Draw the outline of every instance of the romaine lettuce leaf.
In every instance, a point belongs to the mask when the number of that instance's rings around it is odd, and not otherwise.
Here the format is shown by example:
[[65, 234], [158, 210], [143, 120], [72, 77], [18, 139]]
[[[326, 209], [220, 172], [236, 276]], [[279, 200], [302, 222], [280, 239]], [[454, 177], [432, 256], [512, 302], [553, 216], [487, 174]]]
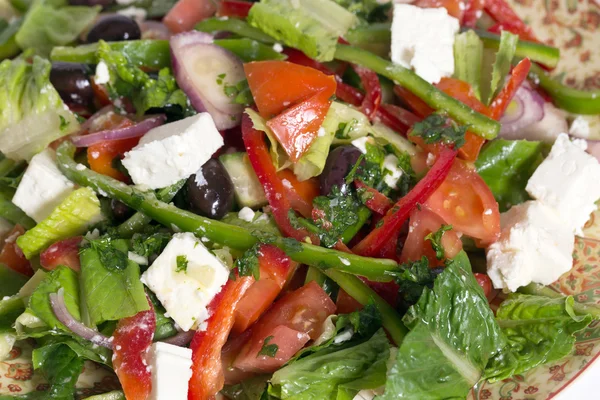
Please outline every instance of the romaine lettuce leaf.
[[519, 294], [512, 294], [501, 305], [496, 314], [497, 321], [507, 339], [510, 346], [508, 350], [515, 358], [509, 362], [503, 362], [506, 357], [491, 362], [486, 373], [488, 379], [500, 380], [514, 374], [520, 374], [539, 365], [558, 360], [568, 355], [572, 350], [575, 343], [574, 334], [587, 327], [592, 321], [592, 315], [576, 315], [573, 309], [574, 300], [572, 296], [561, 298], [556, 298]]
[[52, 352], [59, 347], [67, 347], [73, 351], [81, 358], [89, 360], [106, 366], [112, 368], [111, 358], [113, 353], [109, 349], [95, 345], [88, 341], [82, 339], [76, 336], [72, 337], [63, 335], [47, 335], [36, 339], [37, 347], [33, 350], [32, 357], [34, 368], [39, 368], [43, 363], [48, 354]]
[[481, 92], [480, 88], [482, 71], [483, 53], [483, 42], [473, 30], [466, 31], [457, 35], [454, 44], [454, 52], [455, 66], [454, 77], [470, 84], [477, 99], [481, 99]]
[[297, 48], [301, 50], [310, 57], [322, 62], [332, 60], [334, 55], [338, 39], [359, 22], [358, 18], [347, 10], [330, 0], [262, 0], [251, 8], [248, 18], [250, 24], [289, 46]]
[[491, 102], [504, 86], [505, 79], [510, 71], [512, 61], [514, 57], [519, 38], [518, 36], [509, 32], [510, 31], [502, 30], [499, 48], [495, 57], [495, 61], [493, 65], [491, 80], [489, 86], [489, 90], [483, 90], [484, 103], [490, 104]]
[[507, 346], [507, 341], [495, 320], [484, 293], [472, 274], [467, 254], [461, 251], [448, 265], [435, 281], [433, 289], [425, 287], [419, 301], [409, 309], [403, 320], [411, 330], [400, 346], [396, 360], [389, 372], [383, 399], [434, 399], [465, 398], [471, 387], [480, 380], [488, 361]]
[[14, 333], [15, 331], [13, 327], [15, 321], [25, 310], [26, 305], [21, 297], [17, 296], [10, 296], [12, 297], [7, 297], [0, 300], [0, 333]]
[[544, 159], [543, 153], [544, 147], [543, 143], [523, 140], [508, 140], [498, 139], [485, 144], [475, 164], [478, 172], [492, 191], [501, 211], [505, 211], [513, 205], [520, 204], [530, 198], [525, 190], [527, 182], [537, 167]]
[[99, 200], [92, 189], [85, 187], [76, 190], [69, 195], [49, 216], [17, 239], [17, 244], [23, 252], [27, 259], [29, 259], [38, 254], [52, 244], [63, 239], [79, 235], [85, 232], [88, 227], [98, 222], [103, 218]]
[[384, 330], [380, 329], [370, 339], [357, 344], [353, 342], [341, 348], [327, 348], [291, 363], [274, 373], [269, 390], [269, 394], [281, 399], [307, 400], [316, 398], [325, 400], [352, 399], [362, 389], [376, 389], [385, 383], [388, 360], [390, 356], [390, 346]]
[[36, 370], [40, 370], [45, 377], [50, 386], [47, 392], [43, 393], [44, 398], [61, 400], [74, 399], [75, 389], [75, 385], [83, 369], [84, 360], [79, 357], [77, 353], [67, 346], [49, 346], [40, 348], [33, 350], [33, 365]]
[[[127, 259], [128, 245], [127, 241], [123, 239], [99, 239], [103, 245], [96, 245], [93, 240], [88, 247], [84, 248], [80, 253], [81, 263], [81, 277], [82, 293], [86, 307], [89, 325], [96, 325], [105, 321], [117, 320], [135, 315], [140, 311], [148, 310], [149, 306], [143, 286], [140, 280], [140, 273], [139, 266], [132, 261]], [[114, 266], [110, 265], [111, 259], [123, 263]], [[118, 254], [123, 254], [124, 263], [117, 258]], [[110, 259], [105, 255], [110, 254]]]
[[68, 110], [49, 80], [51, 62], [36, 56], [31, 63], [23, 59], [7, 60], [0, 63], [0, 151], [8, 157], [17, 160], [28, 160], [54, 140], [65, 135], [71, 134], [79, 129], [79, 124], [74, 114]]
[[93, 23], [101, 10], [100, 6], [91, 7], [83, 6], [62, 6], [61, 2], [42, 0], [36, 0], [29, 9], [19, 30], [16, 35], [16, 43], [23, 49], [35, 49], [38, 54], [43, 55], [48, 55], [54, 46], [66, 45], [74, 42], [85, 29]]

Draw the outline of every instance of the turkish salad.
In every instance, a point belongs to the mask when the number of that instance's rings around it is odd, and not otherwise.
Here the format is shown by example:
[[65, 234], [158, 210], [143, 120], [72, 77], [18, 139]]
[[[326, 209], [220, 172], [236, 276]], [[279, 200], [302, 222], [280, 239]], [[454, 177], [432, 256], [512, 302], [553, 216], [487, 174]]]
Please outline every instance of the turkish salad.
[[[572, 268], [574, 244], [600, 200], [600, 131], [589, 122], [600, 113], [600, 94], [566, 87], [548, 74], [559, 62], [559, 50], [544, 43], [503, 0], [421, 0], [396, 2], [376, 0], [0, 0], [0, 265], [0, 361], [9, 358], [16, 343], [32, 344], [32, 366], [47, 383], [30, 393], [0, 392], [0, 399], [208, 400], [213, 399], [465, 399], [476, 384], [502, 380], [569, 355], [578, 333], [600, 316], [600, 309], [547, 287]], [[77, 381], [89, 364], [115, 373], [120, 387], [81, 389]]]

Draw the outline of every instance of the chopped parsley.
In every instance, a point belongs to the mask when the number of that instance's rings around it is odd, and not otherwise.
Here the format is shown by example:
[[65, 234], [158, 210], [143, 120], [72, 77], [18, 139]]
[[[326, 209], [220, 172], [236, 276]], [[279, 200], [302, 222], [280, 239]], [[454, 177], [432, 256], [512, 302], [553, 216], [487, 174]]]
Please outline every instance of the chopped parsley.
[[131, 240], [132, 251], [137, 254], [144, 257], [150, 257], [161, 253], [171, 239], [171, 234], [164, 232], [155, 232], [148, 234], [142, 234], [138, 233], [134, 234]]
[[222, 85], [226, 76], [226, 74], [224, 73], [220, 74], [217, 77], [216, 83], [219, 85]]
[[63, 131], [67, 128], [70, 123], [61, 115], [59, 115], [60, 121], [60, 130]]
[[318, 235], [322, 244], [327, 247], [333, 247], [337, 242], [346, 229], [352, 226], [358, 222], [358, 211], [362, 204], [353, 192], [343, 194], [338, 186], [333, 186], [331, 193], [327, 196], [321, 196], [317, 197], [313, 200], [313, 204], [317, 212], [313, 213], [318, 216], [313, 223], [319, 228]]
[[188, 264], [188, 260], [186, 256], [184, 255], [178, 255], [176, 258], [176, 272], [182, 272], [186, 273], [187, 271]]
[[436, 254], [436, 259], [440, 260], [444, 258], [445, 251], [442, 242], [442, 238], [444, 233], [452, 229], [452, 226], [443, 224], [436, 232], [432, 232], [425, 236], [425, 240], [429, 240], [431, 243], [431, 245]]
[[465, 135], [467, 127], [463, 126], [459, 126], [453, 121], [449, 119], [446, 115], [438, 113], [433, 113], [422, 121], [414, 124], [410, 135], [421, 137], [426, 144], [442, 143], [448, 145], [454, 145], [454, 148], [457, 149], [463, 146], [465, 142]]
[[258, 243], [246, 251], [243, 255], [236, 260], [235, 265], [237, 267], [239, 276], [253, 276], [255, 280], [259, 280], [260, 276], [259, 260], [260, 250], [261, 243]]
[[427, 257], [423, 256], [420, 260], [414, 261], [410, 261], [401, 265], [402, 271], [396, 274], [396, 281], [399, 286], [399, 304], [401, 311], [405, 311], [419, 300], [425, 287], [432, 288], [435, 279], [437, 275], [435, 269], [431, 269]]
[[257, 358], [262, 355], [264, 356], [271, 357], [271, 358], [275, 357], [278, 351], [278, 345], [276, 344], [270, 344], [270, 341], [275, 337], [271, 336], [269, 336], [264, 339], [262, 348], [261, 349], [257, 354]]
[[129, 260], [127, 254], [116, 247], [110, 237], [105, 237], [99, 239], [93, 240], [89, 242], [89, 246], [98, 253], [99, 259], [102, 264], [106, 269], [113, 270], [124, 270], [127, 268]]

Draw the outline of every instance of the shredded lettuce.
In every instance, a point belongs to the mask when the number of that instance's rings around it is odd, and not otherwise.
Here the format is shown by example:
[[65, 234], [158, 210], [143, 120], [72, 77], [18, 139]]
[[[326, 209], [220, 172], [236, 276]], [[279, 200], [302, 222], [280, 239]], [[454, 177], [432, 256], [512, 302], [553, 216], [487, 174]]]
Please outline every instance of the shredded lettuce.
[[284, 150], [279, 144], [274, 134], [266, 124], [266, 120], [261, 117], [257, 112], [249, 108], [246, 108], [245, 112], [253, 122], [254, 129], [265, 132], [270, 143], [270, 152], [273, 163], [278, 171], [289, 168], [292, 164]]
[[371, 131], [371, 125], [367, 117], [361, 112], [352, 106], [337, 102], [332, 102], [328, 115], [332, 119], [327, 123], [334, 125], [334, 123], [337, 119], [337, 125], [331, 127], [335, 130], [335, 135], [334, 144], [345, 144], [355, 139], [368, 135]]
[[66, 45], [74, 42], [85, 29], [93, 23], [101, 10], [100, 6], [91, 7], [83, 6], [68, 6], [66, 1], [35, 0], [25, 16], [22, 24], [15, 38], [17, 43], [21, 49], [35, 49], [39, 55], [48, 55], [54, 46]]
[[[16, 16], [5, 19], [0, 18], [0, 60], [13, 57], [19, 53], [20, 49], [16, 42], [15, 37], [22, 23], [22, 18], [18, 18]], [[0, 9], [2, 8], [2, 4], [0, 1]], [[6, 21], [10, 20], [10, 22]]]
[[333, 60], [338, 37], [342, 36], [359, 21], [355, 15], [331, 0], [262, 0], [251, 8], [248, 18], [250, 24], [289, 46], [297, 48], [301, 50], [310, 57], [322, 62]]
[[84, 233], [89, 226], [99, 222], [103, 218], [99, 200], [91, 188], [80, 188], [70, 194], [57, 208], [52, 211], [51, 215], [23, 235], [17, 238], [17, 244], [23, 252], [24, 255], [29, 259], [38, 254], [52, 244], [60, 240], [64, 239]]
[[502, 31], [499, 48], [496, 54], [493, 66], [489, 90], [487, 91], [481, 90], [487, 95], [482, 97], [486, 100], [483, 102], [489, 105], [503, 87], [506, 76], [510, 73], [511, 63], [514, 57], [519, 38], [518, 36], [507, 31]]
[[66, 108], [59, 95], [49, 81], [51, 62], [36, 56], [31, 64], [24, 59], [6, 60], [0, 63], [0, 151], [8, 157], [17, 160], [29, 160], [34, 155], [44, 149], [54, 140], [77, 131], [79, 126], [76, 116]]
[[483, 53], [483, 43], [474, 31], [470, 30], [456, 36], [454, 44], [454, 48], [455, 70], [454, 75], [456, 78], [469, 83], [476, 97], [481, 100], [481, 92], [480, 88], [482, 71]]

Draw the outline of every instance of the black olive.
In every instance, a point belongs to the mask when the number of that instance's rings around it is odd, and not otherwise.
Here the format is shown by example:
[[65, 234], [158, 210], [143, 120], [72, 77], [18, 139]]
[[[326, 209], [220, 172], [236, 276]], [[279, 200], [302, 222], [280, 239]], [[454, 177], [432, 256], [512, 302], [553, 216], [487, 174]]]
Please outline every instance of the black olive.
[[80, 105], [88, 108], [93, 105], [94, 97], [94, 93], [89, 78], [89, 71], [86, 65], [78, 63], [54, 62], [50, 72], [50, 81], [66, 104], [73, 105]]
[[117, 14], [115, 15], [107, 16], [96, 23], [89, 32], [87, 36], [87, 43], [93, 43], [102, 40], [109, 42], [115, 41], [136, 40], [141, 38], [141, 31], [139, 26], [136, 21], [129, 17]]
[[192, 211], [200, 215], [215, 219], [221, 219], [234, 208], [234, 189], [232, 181], [224, 167], [220, 161], [216, 159], [212, 159], [203, 165], [200, 172], [196, 175], [192, 175], [187, 181], [188, 199]]
[[117, 200], [112, 199], [110, 203], [110, 207], [114, 218], [116, 222], [123, 222], [134, 214], [135, 210], [129, 207], [123, 203]]
[[89, 7], [98, 6], [106, 7], [113, 4], [115, 0], [68, 0], [69, 4], [73, 6], [87, 6]]
[[322, 173], [320, 176], [320, 193], [323, 195], [328, 195], [334, 186], [338, 186], [343, 193], [345, 193], [347, 189], [347, 185], [345, 182], [346, 177], [352, 169], [362, 154], [359, 149], [351, 145], [343, 145], [345, 146], [340, 146], [331, 151], [328, 157]]

